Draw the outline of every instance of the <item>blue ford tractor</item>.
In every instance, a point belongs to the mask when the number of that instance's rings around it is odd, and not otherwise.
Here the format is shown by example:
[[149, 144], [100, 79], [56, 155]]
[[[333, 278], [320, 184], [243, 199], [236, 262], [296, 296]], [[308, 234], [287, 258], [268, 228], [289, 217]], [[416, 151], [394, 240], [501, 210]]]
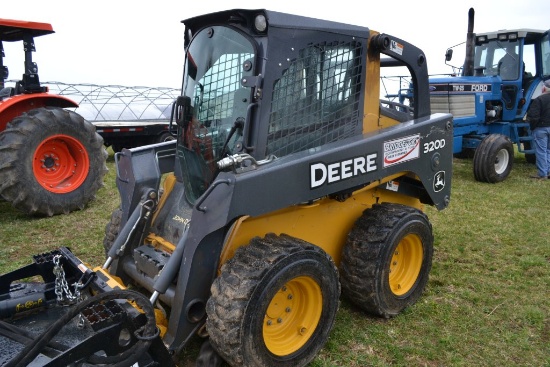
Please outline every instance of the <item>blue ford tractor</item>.
[[[459, 76], [451, 76], [430, 78], [430, 98], [432, 112], [443, 112], [452, 113], [454, 118], [454, 131], [453, 152], [456, 156], [473, 157], [473, 170], [476, 181], [494, 183], [506, 180], [512, 168], [515, 144], [519, 153], [524, 153], [528, 162], [534, 163], [534, 150], [532, 132], [525, 117], [531, 101], [541, 93], [543, 81], [550, 79], [550, 44], [549, 31], [529, 29], [500, 30], [495, 32], [473, 33], [474, 11], [471, 7], [469, 15], [465, 60]], [[453, 48], [446, 51], [446, 62], [451, 61]]]

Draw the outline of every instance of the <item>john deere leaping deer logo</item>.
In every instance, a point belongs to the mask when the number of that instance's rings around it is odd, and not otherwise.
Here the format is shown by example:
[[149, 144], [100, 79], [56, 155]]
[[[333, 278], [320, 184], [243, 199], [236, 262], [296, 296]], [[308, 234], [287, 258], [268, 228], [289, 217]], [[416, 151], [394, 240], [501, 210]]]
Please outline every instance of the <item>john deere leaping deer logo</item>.
[[434, 192], [438, 192], [442, 190], [445, 186], [445, 171], [438, 171], [434, 176], [433, 184], [433, 188]]

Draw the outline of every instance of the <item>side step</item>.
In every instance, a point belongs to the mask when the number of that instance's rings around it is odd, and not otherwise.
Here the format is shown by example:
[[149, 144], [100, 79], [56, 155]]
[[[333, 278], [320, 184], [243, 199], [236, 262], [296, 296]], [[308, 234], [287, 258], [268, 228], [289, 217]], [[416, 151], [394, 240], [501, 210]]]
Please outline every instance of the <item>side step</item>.
[[533, 145], [534, 140], [530, 126], [529, 122], [518, 122], [510, 124], [512, 131], [514, 141], [517, 141], [518, 152], [526, 154], [535, 154], [534, 143]]

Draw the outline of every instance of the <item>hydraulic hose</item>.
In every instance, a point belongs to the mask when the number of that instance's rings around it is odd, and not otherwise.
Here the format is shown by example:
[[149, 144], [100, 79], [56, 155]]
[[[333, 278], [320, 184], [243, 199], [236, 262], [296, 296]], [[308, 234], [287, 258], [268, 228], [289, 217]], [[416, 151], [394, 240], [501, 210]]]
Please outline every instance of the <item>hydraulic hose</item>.
[[139, 220], [141, 220], [141, 215], [142, 205], [137, 205], [130, 217], [118, 235], [108, 253], [108, 257], [105, 264], [103, 266], [104, 270], [108, 268], [113, 260], [118, 257], [121, 250], [127, 243], [131, 234], [132, 234], [136, 227]]
[[155, 303], [159, 295], [160, 294], [164, 294], [175, 277], [181, 265], [185, 244], [189, 230], [189, 226], [188, 222], [185, 226], [183, 235], [175, 249], [154, 284], [154, 292], [150, 299], [151, 304]]

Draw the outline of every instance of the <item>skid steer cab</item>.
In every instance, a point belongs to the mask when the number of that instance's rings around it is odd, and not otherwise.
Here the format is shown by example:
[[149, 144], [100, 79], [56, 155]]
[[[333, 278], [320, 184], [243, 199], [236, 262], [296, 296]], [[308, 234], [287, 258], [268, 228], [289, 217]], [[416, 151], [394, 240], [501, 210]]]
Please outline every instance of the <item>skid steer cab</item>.
[[[442, 210], [450, 204], [453, 130], [451, 114], [430, 114], [427, 65], [423, 51], [403, 40], [362, 27], [264, 10], [229, 10], [184, 20], [186, 56], [181, 96], [173, 104], [173, 118], [178, 130], [177, 141], [120, 151], [115, 158], [121, 207], [114, 211], [105, 231], [105, 264], [92, 269], [64, 247], [36, 257], [32, 265], [1, 276], [0, 311], [4, 327], [13, 338], [2, 338], [4, 345], [11, 342], [10, 354], [1, 356], [13, 365], [24, 362], [48, 366], [85, 365], [104, 363], [145, 366], [177, 364], [180, 353], [195, 338], [205, 338], [196, 362], [202, 366], [306, 366], [326, 343], [334, 323], [341, 297], [345, 297], [372, 316], [393, 317], [419, 300], [425, 288], [431, 267], [434, 239], [430, 222], [423, 210], [426, 204]], [[380, 100], [380, 68], [387, 66], [405, 66], [414, 81], [414, 97], [406, 108]], [[54, 318], [66, 325], [61, 334], [80, 327], [61, 347], [52, 341], [57, 329], [45, 329], [37, 339], [26, 337], [40, 319]], [[44, 281], [21, 283], [22, 278], [41, 276]], [[72, 305], [60, 310], [59, 302]]]

